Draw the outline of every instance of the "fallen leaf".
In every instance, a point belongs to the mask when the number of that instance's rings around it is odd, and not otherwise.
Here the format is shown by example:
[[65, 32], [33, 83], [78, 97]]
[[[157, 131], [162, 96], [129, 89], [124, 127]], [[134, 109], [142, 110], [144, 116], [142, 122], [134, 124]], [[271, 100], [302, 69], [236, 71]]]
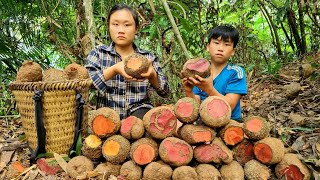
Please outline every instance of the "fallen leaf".
[[58, 167], [54, 167], [49, 165], [48, 164], [44, 158], [41, 158], [37, 160], [37, 164], [39, 167], [41, 171], [45, 172], [46, 175], [52, 175], [56, 174], [59, 170], [59, 168]]
[[0, 156], [1, 162], [2, 164], [2, 162], [6, 164], [6, 165], [11, 161], [13, 153], [15, 152], [13, 151], [5, 151], [1, 152], [1, 158]]
[[315, 147], [316, 147], [317, 153], [320, 154], [320, 143], [317, 143]]
[[298, 114], [291, 112], [288, 118], [294, 122], [295, 123], [300, 125], [305, 123], [304, 122], [304, 121], [306, 118]]
[[20, 173], [24, 172], [26, 168], [23, 166], [21, 162], [17, 161], [16, 161], [12, 163], [11, 166], [13, 168], [19, 172]]
[[67, 166], [67, 162], [61, 157], [63, 156], [58, 155], [60, 154], [54, 153], [54, 157], [62, 169], [66, 172], [67, 172], [66, 168]]
[[6, 164], [4, 162], [0, 162], [0, 173], [2, 171], [5, 166], [6, 168]]
[[296, 151], [302, 150], [305, 145], [305, 140], [304, 142], [305, 138], [304, 136], [299, 136], [301, 137], [298, 137], [294, 143], [292, 145], [292, 149], [294, 149]]

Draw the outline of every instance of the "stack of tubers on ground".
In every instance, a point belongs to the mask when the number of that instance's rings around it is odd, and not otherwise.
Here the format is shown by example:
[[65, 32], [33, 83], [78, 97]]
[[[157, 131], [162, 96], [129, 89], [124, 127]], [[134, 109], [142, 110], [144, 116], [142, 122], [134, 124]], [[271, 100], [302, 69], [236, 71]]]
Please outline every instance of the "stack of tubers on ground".
[[60, 70], [55, 68], [50, 68], [43, 71], [40, 65], [33, 61], [27, 60], [22, 63], [22, 65], [17, 72], [16, 81], [17, 82], [40, 82], [38, 81], [47, 82], [54, 82], [72, 80], [79, 80], [88, 79], [89, 77], [88, 70], [87, 72], [86, 68], [78, 64], [74, 63], [72, 63], [66, 66], [64, 70]]
[[[190, 98], [186, 97], [181, 99], [171, 106], [160, 106], [148, 111], [142, 120], [131, 116], [125, 119], [121, 120], [114, 110], [106, 107], [95, 110], [89, 121], [89, 126], [92, 133], [83, 140], [82, 156], [78, 156], [76, 160], [72, 159], [68, 164], [68, 174], [73, 178], [88, 178], [107, 179], [112, 176], [122, 179], [133, 180], [167, 180], [203, 180], [222, 179], [231, 180], [235, 179], [262, 180], [270, 179], [272, 174], [276, 175], [278, 179], [299, 179], [303, 180], [310, 179], [310, 174], [306, 166], [301, 162], [296, 154], [286, 153], [284, 145], [281, 140], [269, 136], [270, 126], [264, 118], [257, 116], [248, 117], [242, 124], [230, 119], [231, 113], [231, 108], [225, 100], [219, 97], [211, 96], [200, 104]], [[178, 127], [178, 122], [182, 123], [182, 127]]]

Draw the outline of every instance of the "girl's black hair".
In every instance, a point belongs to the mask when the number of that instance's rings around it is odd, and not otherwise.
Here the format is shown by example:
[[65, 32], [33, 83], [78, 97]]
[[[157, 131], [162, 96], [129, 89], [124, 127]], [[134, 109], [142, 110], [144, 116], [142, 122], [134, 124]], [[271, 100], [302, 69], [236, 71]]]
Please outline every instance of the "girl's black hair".
[[108, 15], [108, 20], [107, 18], [108, 26], [110, 22], [110, 18], [113, 13], [119, 10], [126, 9], [131, 12], [132, 15], [134, 19], [136, 26], [137, 29], [139, 26], [139, 20], [137, 12], [132, 8], [129, 6], [125, 4], [116, 4], [116, 5], [112, 7]]
[[233, 48], [234, 46], [235, 48], [239, 40], [239, 32], [233, 26], [229, 25], [220, 25], [210, 30], [208, 34], [208, 43], [210, 43], [211, 39], [219, 39], [217, 38], [221, 37], [223, 41], [229, 41], [231, 40], [234, 44]]

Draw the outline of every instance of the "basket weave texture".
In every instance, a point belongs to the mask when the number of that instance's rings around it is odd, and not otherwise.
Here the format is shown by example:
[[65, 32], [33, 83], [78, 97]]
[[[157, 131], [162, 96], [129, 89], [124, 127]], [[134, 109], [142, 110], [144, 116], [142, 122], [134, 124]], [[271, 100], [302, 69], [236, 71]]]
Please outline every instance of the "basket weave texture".
[[82, 133], [86, 133], [88, 121], [88, 110], [89, 88], [92, 84], [91, 78], [86, 80], [82, 80], [58, 82], [14, 82], [10, 84], [10, 88], [15, 98], [19, 112], [21, 116], [22, 123], [25, 134], [30, 147], [34, 150], [37, 146], [37, 136], [36, 125], [34, 96], [34, 90], [43, 90], [44, 92], [42, 98], [42, 114], [45, 130], [46, 128], [46, 152], [54, 152], [62, 154], [67, 154], [73, 142], [75, 130], [75, 125], [77, 117], [76, 100], [76, 89], [79, 89], [85, 102], [83, 109]]

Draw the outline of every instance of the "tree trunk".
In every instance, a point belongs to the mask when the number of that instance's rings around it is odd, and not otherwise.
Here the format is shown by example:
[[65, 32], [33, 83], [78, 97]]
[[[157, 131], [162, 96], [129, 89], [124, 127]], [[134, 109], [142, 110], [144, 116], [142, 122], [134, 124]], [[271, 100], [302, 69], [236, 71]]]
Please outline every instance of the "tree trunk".
[[287, 15], [288, 22], [291, 32], [292, 33], [295, 40], [295, 42], [297, 49], [297, 54], [300, 55], [301, 53], [301, 48], [300, 50], [301, 45], [301, 41], [298, 30], [296, 24], [296, 20], [295, 15], [292, 9], [289, 7], [287, 10], [286, 16]]
[[264, 14], [266, 19], [269, 23], [270, 28], [273, 32], [276, 43], [275, 45], [277, 49], [278, 55], [281, 56], [282, 54], [281, 48], [280, 41], [277, 31], [277, 28], [273, 22], [272, 18], [262, 2], [260, 2], [260, 6], [259, 6]]
[[169, 7], [166, 0], [161, 0], [163, 4], [165, 10], [170, 21], [172, 25], [173, 31], [177, 38], [180, 44], [186, 58], [189, 59], [190, 57], [184, 42], [179, 31], [174, 19], [172, 15]]
[[89, 35], [91, 43], [92, 49], [95, 45], [95, 40], [96, 28], [94, 20], [93, 13], [92, 0], [84, 0], [83, 3], [83, 4], [85, 8], [85, 12], [87, 23], [88, 28], [88, 32], [87, 32]]
[[282, 22], [281, 21], [281, 26], [283, 31], [284, 31], [286, 37], [293, 51], [295, 51], [295, 47], [292, 41], [292, 38], [290, 38]]
[[303, 8], [304, 10], [304, 5], [303, 0], [297, 0], [297, 2], [299, 9], [298, 8], [299, 18], [300, 29], [301, 37], [301, 46], [299, 47], [301, 54], [305, 54], [307, 49], [306, 46], [306, 37], [305, 30], [304, 17]]

